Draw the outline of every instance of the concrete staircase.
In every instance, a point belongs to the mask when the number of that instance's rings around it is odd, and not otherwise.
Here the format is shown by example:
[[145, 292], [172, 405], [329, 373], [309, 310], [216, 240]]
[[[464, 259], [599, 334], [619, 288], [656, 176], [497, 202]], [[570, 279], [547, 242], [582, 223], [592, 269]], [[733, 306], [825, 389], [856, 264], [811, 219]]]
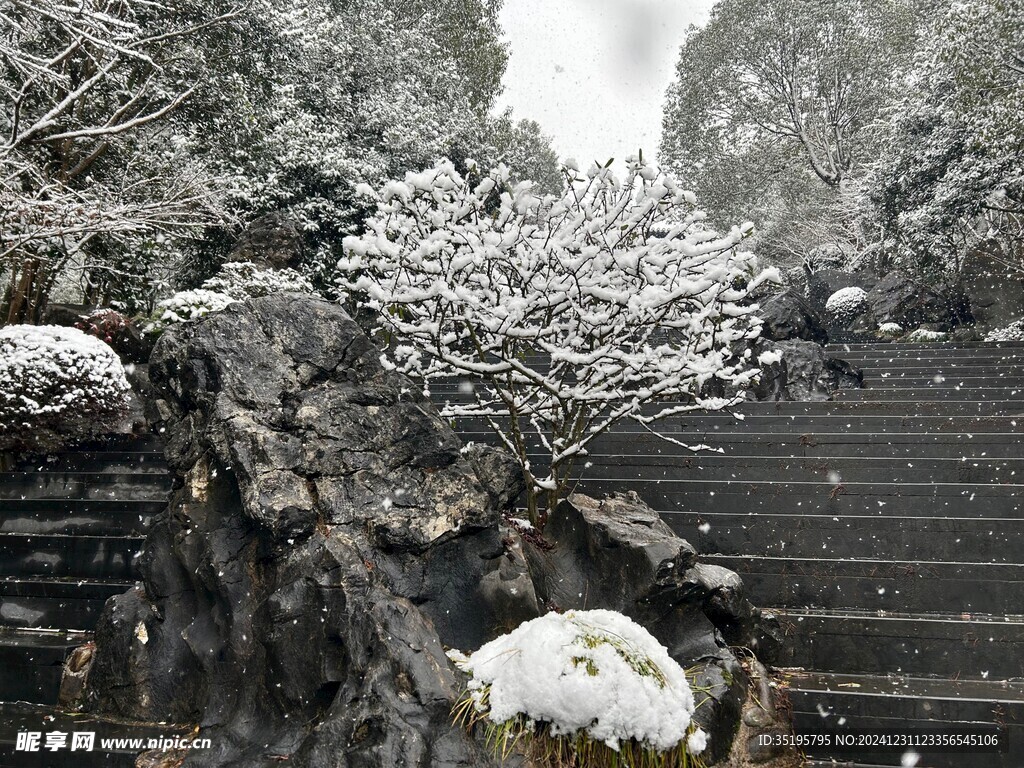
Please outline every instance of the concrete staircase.
[[[855, 344], [831, 350], [865, 371], [865, 389], [842, 391], [835, 401], [820, 403], [748, 403], [735, 409], [744, 419], [725, 413], [697, 413], [665, 422], [660, 430], [724, 449], [724, 453], [695, 454], [625, 425], [595, 445], [578, 489], [591, 494], [633, 489], [701, 552], [703, 560], [738, 570], [754, 603], [777, 614], [790, 638], [781, 666], [793, 668], [788, 691], [798, 732], [806, 734], [873, 728], [899, 734], [908, 728], [967, 729], [989, 733], [1004, 725], [1011, 751], [998, 754], [923, 754], [918, 766], [1024, 766], [1024, 343], [974, 344]], [[810, 758], [852, 765], [901, 765], [903, 752], [853, 751], [807, 748]], [[479, 423], [460, 423], [465, 439], [493, 441]], [[459, 397], [454, 385], [434, 393], [437, 400]]]
[[[136, 561], [152, 518], [165, 507], [171, 480], [157, 440], [117, 437], [96, 446], [86, 447], [36, 461], [15, 461], [0, 472], [0, 766], [57, 765], [73, 756], [65, 752], [13, 752], [18, 727], [39, 723], [38, 731], [62, 730], [46, 717], [63, 717], [49, 708], [57, 704], [63, 664], [75, 647], [88, 642], [106, 598], [130, 589], [136, 578]], [[75, 765], [134, 765], [134, 754], [101, 753], [74, 753]], [[95, 728], [102, 735], [143, 735], [140, 731], [107, 724]]]

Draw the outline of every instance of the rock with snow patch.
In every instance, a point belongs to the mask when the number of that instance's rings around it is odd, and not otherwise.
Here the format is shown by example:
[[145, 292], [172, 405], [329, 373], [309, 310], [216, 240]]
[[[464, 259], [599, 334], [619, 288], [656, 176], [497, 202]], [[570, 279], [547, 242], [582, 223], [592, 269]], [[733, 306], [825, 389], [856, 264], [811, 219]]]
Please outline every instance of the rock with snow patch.
[[867, 300], [871, 313], [878, 323], [896, 323], [906, 328], [911, 328], [927, 323], [938, 323], [955, 324], [965, 319], [966, 311], [964, 298], [956, 290], [930, 287], [898, 272], [892, 272], [881, 279], [868, 293]]
[[635, 493], [612, 494], [601, 501], [575, 493], [557, 507], [543, 534], [550, 547], [525, 546], [538, 598], [554, 611], [600, 607], [619, 611], [648, 629], [683, 667], [702, 666], [698, 680], [708, 683], [708, 700], [697, 707], [697, 719], [712, 736], [709, 757], [727, 754], [745, 692], [745, 677], [728, 644], [752, 645], [756, 640], [759, 612], [743, 597], [741, 579], [733, 571], [700, 563], [693, 547], [674, 533]]

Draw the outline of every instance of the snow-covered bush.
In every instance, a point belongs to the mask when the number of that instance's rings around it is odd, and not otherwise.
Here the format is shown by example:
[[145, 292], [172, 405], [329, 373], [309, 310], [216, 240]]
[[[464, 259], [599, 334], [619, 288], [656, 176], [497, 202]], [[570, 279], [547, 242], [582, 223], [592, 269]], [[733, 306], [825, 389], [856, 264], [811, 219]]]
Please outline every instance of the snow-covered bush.
[[169, 298], [158, 303], [156, 311], [144, 330], [148, 333], [160, 333], [169, 325], [187, 322], [201, 318], [211, 313], [221, 311], [237, 300], [224, 293], [203, 289], [192, 289], [178, 292]]
[[940, 342], [945, 341], [949, 338], [947, 333], [918, 328], [906, 336], [905, 341], [917, 343], [928, 342]]
[[867, 294], [862, 288], [851, 286], [837, 291], [830, 295], [826, 302], [826, 311], [830, 318], [840, 324], [846, 324], [867, 309]]
[[0, 433], [59, 429], [65, 432], [88, 421], [99, 421], [125, 411], [130, 386], [119, 358], [104, 342], [77, 329], [54, 326], [13, 325], [0, 329]]
[[1002, 328], [992, 331], [985, 337], [985, 341], [993, 342], [1004, 341], [1024, 341], [1024, 319], [1014, 322]]
[[592, 167], [585, 175], [566, 165], [566, 191], [559, 197], [534, 195], [530, 181], [512, 185], [506, 168], [461, 176], [450, 162], [373, 190], [361, 188], [378, 205], [364, 236], [344, 238], [339, 285], [348, 296], [378, 310], [398, 342], [391, 365], [426, 382], [460, 376], [467, 385], [467, 396], [442, 408], [445, 417], [481, 417], [515, 456], [526, 457], [538, 442], [550, 458], [542, 465], [521, 461], [528, 488], [531, 520], [543, 523], [538, 498], [546, 493], [546, 511], [554, 510], [575, 462], [586, 453], [587, 445], [621, 419], [632, 419], [647, 428], [658, 419], [696, 409], [724, 407], [731, 401], [701, 396], [705, 384], [744, 386], [758, 373], [742, 350], [761, 328], [750, 293], [765, 280], [779, 280], [776, 271], [759, 272], [755, 256], [739, 248], [752, 228], [739, 226], [722, 236], [706, 228], [692, 194], [636, 156], [628, 159], [628, 177], [621, 181], [607, 168]]
[[250, 262], [225, 263], [217, 275], [203, 282], [202, 289], [226, 295], [236, 300], [243, 300], [250, 297], [257, 297], [283, 292], [316, 293], [315, 289], [311, 282], [295, 270], [289, 269], [262, 269]]
[[545, 614], [488, 643], [469, 656], [453, 651], [449, 653], [456, 666], [470, 675], [467, 691], [454, 711], [456, 722], [467, 725], [484, 724], [488, 741], [505, 754], [518, 741], [539, 764], [601, 768], [605, 766], [683, 766], [697, 764], [694, 756], [705, 750], [707, 735], [691, 723], [695, 702], [683, 670], [648, 631], [624, 615], [606, 609]]
[[900, 336], [904, 333], [904, 328], [897, 323], [891, 322], [879, 324], [878, 333], [885, 338], [896, 338]]

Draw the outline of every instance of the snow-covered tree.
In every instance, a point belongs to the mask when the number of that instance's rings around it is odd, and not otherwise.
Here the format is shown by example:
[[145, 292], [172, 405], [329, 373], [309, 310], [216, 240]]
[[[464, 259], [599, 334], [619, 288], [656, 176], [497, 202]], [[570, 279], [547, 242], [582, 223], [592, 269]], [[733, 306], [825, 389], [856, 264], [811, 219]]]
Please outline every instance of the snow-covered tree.
[[[489, 112], [498, 93], [507, 57], [496, 15], [501, 3], [494, 0], [316, 0], [298, 5], [290, 0], [256, 0], [238, 22], [238, 40], [211, 72], [211, 85], [193, 105], [181, 130], [188, 135], [191, 151], [232, 181], [232, 206], [244, 221], [269, 211], [282, 211], [295, 220], [306, 234], [311, 273], [329, 273], [338, 255], [332, 247], [341, 237], [358, 231], [367, 208], [353, 192], [359, 183], [377, 184], [432, 165], [441, 157], [487, 156], [483, 148], [492, 143]], [[190, 281], [194, 284], [215, 271], [221, 252], [202, 253]]]
[[203, 171], [178, 153], [171, 138], [152, 132], [185, 102], [202, 81], [204, 66], [195, 44], [208, 32], [235, 19], [238, 9], [222, 2], [161, 4], [87, 0], [71, 5], [51, 0], [11, 0], [0, 6], [0, 274], [4, 281], [0, 302], [0, 323], [37, 320], [54, 283], [70, 263], [83, 269], [101, 241], [137, 244], [143, 234], [151, 238], [194, 228], [218, 219], [216, 194]]
[[[447, 417], [482, 418], [521, 464], [530, 493], [530, 514], [541, 523], [555, 505], [589, 444], [619, 421], [631, 420], [649, 429], [656, 420], [695, 409], [723, 407], [730, 401], [702, 395], [724, 382], [741, 387], [754, 376], [745, 342], [758, 334], [760, 323], [749, 292], [772, 274], [758, 272], [755, 256], [740, 247], [750, 229], [737, 227], [722, 236], [706, 229], [692, 194], [638, 158], [630, 158], [625, 180], [596, 165], [584, 175], [566, 166], [564, 194], [538, 198], [530, 181], [511, 185], [507, 168], [462, 176], [450, 162], [362, 192], [376, 202], [376, 213], [367, 221], [367, 234], [344, 239], [345, 256], [339, 263], [341, 289], [379, 311], [396, 342], [390, 357], [399, 370], [428, 382], [439, 379], [462, 381], [473, 394], [443, 407]], [[546, 467], [534, 467], [529, 457], [533, 445], [541, 445], [548, 458]], [[655, 236], [652, 228], [667, 222], [668, 234]]]
[[906, 94], [891, 107], [891, 139], [875, 166], [869, 189], [884, 239], [909, 268], [932, 274], [956, 273], [968, 248], [981, 246], [1012, 270], [1024, 272], [1024, 136], [1019, 127], [1024, 108], [1024, 45], [1019, 34], [1024, 22], [1024, 5], [1006, 0], [970, 0], [956, 3], [936, 17], [907, 82]]
[[714, 219], [731, 220], [740, 215], [752, 217], [759, 228], [758, 251], [781, 260], [804, 256], [815, 248], [842, 248], [854, 258], [869, 247], [859, 231], [856, 181], [886, 138], [879, 130], [879, 115], [894, 96], [895, 77], [912, 55], [924, 0], [723, 0], [714, 6], [707, 26], [691, 29], [680, 51], [674, 81], [666, 97], [659, 159], [667, 168], [690, 182]]
[[500, 0], [318, 0], [297, 4], [289, 0], [185, 0], [171, 4], [89, 0], [71, 5], [48, 0], [15, 0], [0, 9], [0, 201], [0, 273], [5, 291], [0, 321], [37, 318], [55, 281], [79, 278], [92, 301], [118, 300], [129, 312], [148, 312], [172, 282], [194, 287], [216, 270], [244, 223], [268, 211], [285, 211], [306, 230], [312, 255], [333, 266], [330, 244], [357, 229], [366, 210], [353, 193], [358, 182], [378, 184], [446, 157], [491, 156], [517, 163], [515, 140], [531, 132], [489, 116], [508, 58], [497, 21]]

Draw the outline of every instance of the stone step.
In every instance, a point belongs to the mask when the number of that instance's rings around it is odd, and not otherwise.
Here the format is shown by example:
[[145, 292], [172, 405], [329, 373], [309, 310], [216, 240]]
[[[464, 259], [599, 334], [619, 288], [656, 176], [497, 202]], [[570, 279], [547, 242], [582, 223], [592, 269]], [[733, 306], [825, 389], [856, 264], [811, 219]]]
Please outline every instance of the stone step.
[[[12, 510], [0, 504], [0, 533], [37, 534], [59, 534], [89, 536], [143, 536], [149, 530], [156, 513], [148, 511], [140, 513], [128, 510], [105, 510], [98, 506], [91, 510], [82, 511], [70, 503], [59, 500], [31, 500], [44, 503]], [[149, 503], [162, 509], [164, 503]]]
[[0, 499], [39, 498], [62, 499], [132, 499], [146, 501], [166, 500], [171, 486], [170, 476], [161, 473], [58, 472], [0, 472]]
[[908, 402], [908, 410], [916, 411], [918, 403], [930, 401], [961, 402], [973, 402], [990, 400], [1003, 402], [1020, 401], [1024, 398], [1024, 387], [990, 387], [975, 389], [966, 389], [954, 386], [939, 388], [896, 388], [892, 387], [880, 388], [869, 388], [854, 390], [840, 390], [835, 397], [836, 401], [845, 402]]
[[[636, 453], [682, 457], [686, 458], [718, 455], [747, 455], [753, 452], [765, 456], [790, 457], [878, 457], [882, 455], [903, 458], [1003, 458], [1020, 458], [1020, 436], [1012, 433], [890, 433], [881, 441], [872, 433], [825, 433], [716, 431], [708, 438], [712, 448], [722, 450], [723, 454], [708, 450], [695, 451], [660, 438], [653, 434], [614, 430], [596, 439], [588, 448], [590, 454], [629, 456]], [[461, 432], [463, 438], [479, 443], [494, 444], [497, 440], [491, 432]], [[699, 443], [702, 436], [687, 436], [677, 431], [669, 434], [675, 439]], [[534, 450], [540, 452], [538, 443]]]
[[1014, 388], [1024, 385], [1024, 377], [1013, 372], [1008, 372], [991, 376], [957, 375], [936, 375], [926, 376], [892, 375], [886, 376], [864, 375], [864, 389], [880, 389], [884, 388], [901, 389], [940, 389], [956, 387], [971, 389], [983, 389], [987, 387], [1007, 387]]
[[[187, 736], [193, 726], [159, 723], [137, 723], [78, 713], [66, 713], [54, 708], [26, 703], [2, 703], [0, 707], [0, 768], [63, 768], [70, 765], [76, 768], [135, 768], [136, 755], [151, 748], [159, 748], [160, 740]], [[37, 752], [15, 751], [19, 732], [42, 733], [62, 732], [67, 734], [80, 733], [94, 733], [95, 742], [92, 751], [63, 749], [58, 751], [41, 750]]]
[[133, 586], [132, 582], [116, 580], [99, 580], [58, 577], [0, 577], [0, 624], [9, 627], [78, 630], [93, 630], [105, 602], [111, 596], [125, 592]]
[[958, 341], [954, 342], [945, 342], [938, 345], [934, 342], [885, 342], [830, 344], [826, 345], [826, 350], [832, 353], [842, 351], [876, 351], [885, 352], [892, 350], [905, 351], [941, 349], [948, 350], [967, 350], [990, 349], [996, 350], [1009, 349], [1019, 349], [1024, 350], [1024, 341], [1004, 341], [1000, 342], [982, 341]]
[[[1024, 694], [1019, 684], [982, 681], [949, 681], [930, 679], [811, 672], [789, 676], [787, 693], [793, 708], [795, 729], [798, 734], [833, 734], [838, 730], [879, 729], [888, 734], [901, 734], [926, 729], [932, 732], [997, 732], [1001, 726], [1009, 740], [1008, 751], [972, 754], [924, 751], [918, 767], [963, 768], [968, 765], [989, 768], [1018, 768], [1024, 749]], [[886, 753], [879, 750], [839, 751], [818, 747], [805, 750], [812, 759], [853, 760], [858, 764], [900, 766], [903, 749]]]
[[17, 701], [51, 705], [57, 702], [64, 662], [73, 650], [90, 639], [89, 633], [17, 629], [0, 627], [0, 668], [4, 671], [0, 678], [0, 703]]
[[29, 462], [19, 462], [14, 471], [21, 472], [92, 472], [130, 474], [148, 474], [169, 475], [169, 469], [161, 453], [93, 452], [70, 453], [47, 457]]
[[0, 576], [24, 577], [39, 576], [72, 577], [86, 579], [110, 579], [130, 581], [136, 579], [136, 563], [145, 541], [144, 537], [133, 536], [49, 535], [14, 533], [2, 533], [0, 537]]
[[[682, 481], [785, 482], [852, 483], [899, 483], [1024, 484], [1024, 468], [1020, 459], [924, 459], [900, 461], [889, 458], [796, 458], [740, 456], [734, 455], [684, 457], [680, 456], [620, 455], [602, 455], [591, 453], [586, 459], [586, 466], [575, 471], [584, 478], [612, 476], [629, 481]], [[537, 466], [547, 466], [545, 454], [531, 454], [532, 463]]]
[[0, 499], [0, 515], [13, 514], [32, 514], [40, 511], [58, 508], [72, 514], [95, 514], [154, 515], [167, 508], [167, 499], [157, 500], [119, 499], [100, 498], [96, 499], [46, 499], [26, 498]]
[[[838, 493], [834, 487], [817, 484], [787, 485], [784, 490], [772, 483], [693, 483], [689, 484], [639, 483], [625, 486], [620, 482], [584, 478], [577, 489], [581, 492], [597, 495], [623, 490], [635, 490], [643, 500], [661, 513], [688, 512], [701, 515], [718, 513], [739, 515], [767, 513], [810, 514], [833, 516], [862, 516], [874, 519], [886, 516], [925, 517], [943, 516], [985, 519], [1016, 518], [1024, 516], [1024, 499], [1019, 493], [992, 495], [1001, 489], [991, 486], [956, 486], [963, 489], [960, 493], [937, 495], [919, 487], [864, 485], [845, 485]], [[918, 495], [905, 494], [909, 490], [922, 490]], [[934, 486], [933, 492], [948, 489]]]
[[[741, 429], [753, 432], [768, 432], [791, 434], [819, 433], [830, 434], [839, 432], [876, 434], [903, 433], [950, 433], [969, 434], [991, 432], [1006, 434], [1018, 434], [1024, 431], [1024, 415], [951, 416], [863, 415], [749, 415], [741, 419], [725, 411], [716, 413], [702, 413], [668, 418], [653, 425], [662, 434], [689, 442], [713, 441], [715, 432], [734, 433]], [[454, 429], [465, 440], [476, 439], [477, 435], [493, 436], [487, 424], [477, 419], [456, 419]], [[635, 423], [622, 423], [616, 431], [622, 434], [651, 434]], [[947, 410], [956, 411], [952, 406], [943, 405]]]
[[787, 638], [782, 655], [772, 661], [780, 666], [805, 668], [821, 672], [874, 675], [892, 674], [941, 677], [947, 679], [993, 681], [1024, 678], [1024, 616], [1009, 617], [968, 614], [936, 614], [876, 613], [803, 609], [768, 609], [778, 617]]
[[773, 512], [745, 514], [719, 514], [704, 512], [662, 512], [661, 516], [679, 535], [695, 546], [698, 552], [726, 555], [760, 554], [797, 558], [825, 556], [909, 561], [914, 559], [955, 562], [1015, 563], [1024, 551], [1024, 518], [975, 518], [900, 516], [895, 511], [889, 516], [836, 516]]
[[865, 381], [870, 382], [882, 379], [912, 379], [916, 378], [933, 380], [937, 377], [944, 378], [960, 377], [965, 378], [978, 378], [994, 380], [1005, 378], [1019, 377], [1024, 375], [1024, 364], [980, 365], [944, 365], [940, 363], [932, 365], [894, 365], [886, 363], [857, 366], [863, 373]]
[[1024, 565], [887, 559], [791, 558], [768, 556], [707, 554], [700, 557], [703, 561], [732, 569], [738, 573], [746, 586], [747, 596], [755, 605], [773, 605], [786, 608], [811, 608], [876, 611], [883, 610], [910, 613], [974, 613], [1000, 615], [1015, 614], [1024, 603]]

